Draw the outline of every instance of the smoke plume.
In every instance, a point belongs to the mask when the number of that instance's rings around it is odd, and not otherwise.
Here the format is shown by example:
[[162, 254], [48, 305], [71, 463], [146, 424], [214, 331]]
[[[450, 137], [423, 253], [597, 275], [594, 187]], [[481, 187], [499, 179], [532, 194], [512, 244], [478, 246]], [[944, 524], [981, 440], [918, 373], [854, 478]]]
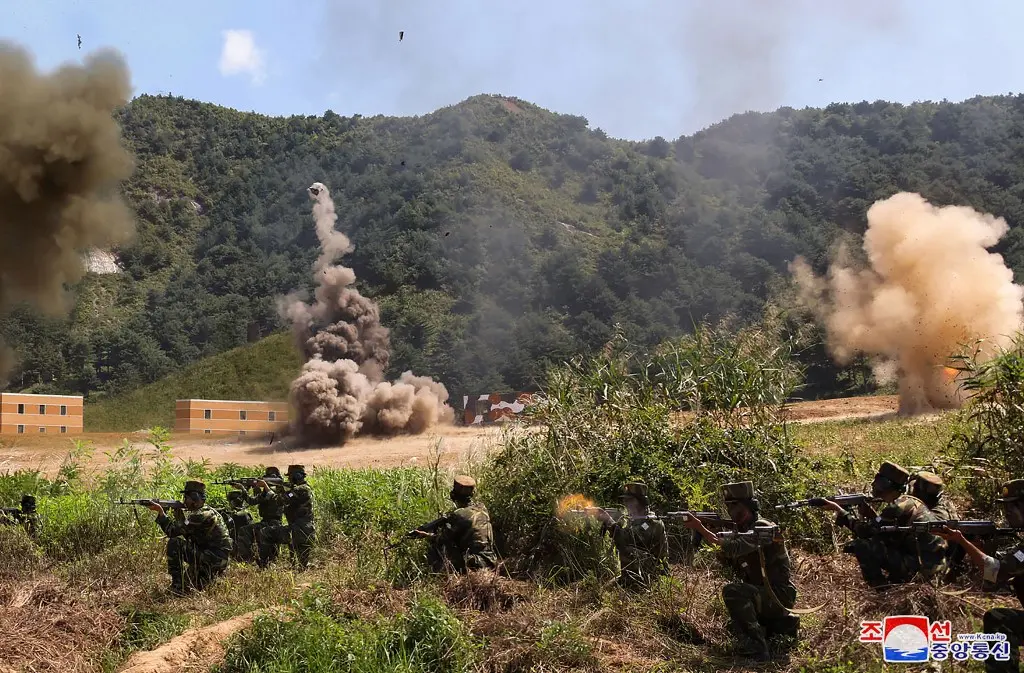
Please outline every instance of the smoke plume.
[[348, 238], [334, 228], [337, 218], [329, 191], [322, 183], [317, 182], [307, 189], [314, 202], [313, 213], [322, 250], [314, 264], [316, 287], [312, 305], [291, 297], [282, 304], [282, 312], [292, 324], [297, 342], [307, 361], [291, 387], [291, 400], [297, 414], [292, 430], [306, 443], [339, 443], [359, 434], [393, 435], [403, 433], [420, 433], [439, 423], [452, 423], [454, 410], [446, 404], [449, 394], [443, 385], [425, 377], [418, 377], [407, 371], [395, 382], [383, 381], [390, 355], [389, 332], [380, 322], [379, 307], [354, 288], [355, 274], [352, 269], [334, 263], [338, 257], [354, 250]]
[[845, 364], [858, 354], [870, 356], [878, 382], [899, 381], [900, 414], [915, 414], [934, 409], [957, 408], [964, 400], [950, 367], [950, 358], [984, 338], [978, 358], [983, 362], [1008, 345], [1022, 325], [1024, 288], [1013, 283], [1013, 276], [1000, 255], [988, 251], [1009, 229], [1004, 219], [961, 206], [936, 207], [915, 193], [900, 193], [875, 203], [867, 212], [868, 225], [863, 244], [869, 267], [859, 269], [842, 250], [825, 278], [816, 277], [803, 259], [797, 258], [791, 266], [803, 303], [812, 309], [826, 329], [828, 349], [839, 364]]
[[[133, 159], [121, 144], [120, 128], [111, 114], [130, 99], [131, 89], [129, 73], [122, 59], [114, 52], [98, 52], [85, 58], [84, 65], [65, 65], [49, 75], [37, 72], [28, 52], [8, 43], [0, 43], [0, 270], [0, 313], [7, 312], [16, 303], [26, 301], [54, 315], [68, 310], [65, 286], [73, 284], [85, 274], [84, 252], [96, 248], [105, 249], [129, 241], [134, 231], [134, 217], [119, 197], [119, 183], [130, 177], [134, 169]], [[0, 376], [6, 374], [11, 361], [5, 347], [0, 365]]]

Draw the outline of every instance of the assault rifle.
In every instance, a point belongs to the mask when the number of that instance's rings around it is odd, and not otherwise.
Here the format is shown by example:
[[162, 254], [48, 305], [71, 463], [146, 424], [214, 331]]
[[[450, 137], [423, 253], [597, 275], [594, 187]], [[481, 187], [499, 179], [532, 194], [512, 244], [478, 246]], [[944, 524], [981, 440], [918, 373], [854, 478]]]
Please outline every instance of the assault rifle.
[[949, 520], [945, 521], [914, 522], [907, 526], [879, 525], [879, 531], [885, 533], [911, 532], [916, 533], [933, 533], [941, 532], [943, 528], [958, 530], [968, 537], [988, 537], [1012, 534], [1024, 532], [1024, 527], [999, 527], [995, 522], [987, 520]]
[[219, 481], [212, 482], [212, 484], [219, 485], [237, 485], [251, 489], [260, 481], [264, 481], [269, 485], [285, 485], [285, 480], [281, 477], [276, 477], [270, 476], [268, 477], [242, 477]]
[[787, 509], [794, 509], [809, 506], [821, 507], [829, 499], [845, 509], [867, 504], [879, 500], [869, 494], [859, 493], [857, 494], [843, 494], [827, 497], [819, 497], [802, 500], [774, 506], [776, 510]]
[[184, 509], [185, 507], [184, 503], [180, 501], [174, 500], [148, 499], [134, 499], [130, 500], [119, 500], [115, 502], [115, 504], [124, 505], [140, 505], [147, 506], [151, 504], [158, 504], [164, 509]]
[[758, 545], [769, 544], [775, 540], [780, 534], [780, 530], [777, 524], [770, 526], [759, 526], [747, 531], [725, 530], [718, 532], [717, 535], [721, 540], [733, 540], [738, 539], [747, 541]]

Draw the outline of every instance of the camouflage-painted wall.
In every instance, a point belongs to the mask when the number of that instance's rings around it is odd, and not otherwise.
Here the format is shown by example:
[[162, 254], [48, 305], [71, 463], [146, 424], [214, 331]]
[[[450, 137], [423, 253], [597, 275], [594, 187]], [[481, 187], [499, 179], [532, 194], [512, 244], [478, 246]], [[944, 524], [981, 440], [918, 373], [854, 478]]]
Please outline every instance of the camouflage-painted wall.
[[463, 420], [465, 425], [492, 423], [515, 416], [523, 411], [532, 398], [532, 393], [519, 393], [491, 394], [480, 395], [479, 397], [463, 396], [464, 405]]

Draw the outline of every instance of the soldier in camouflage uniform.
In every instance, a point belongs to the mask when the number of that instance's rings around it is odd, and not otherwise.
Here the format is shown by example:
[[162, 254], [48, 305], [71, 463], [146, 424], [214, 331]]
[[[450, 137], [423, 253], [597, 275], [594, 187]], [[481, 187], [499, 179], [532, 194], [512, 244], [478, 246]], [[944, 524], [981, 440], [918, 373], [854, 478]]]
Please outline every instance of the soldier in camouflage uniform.
[[[158, 503], [151, 503], [148, 507], [157, 513], [156, 522], [169, 538], [166, 551], [168, 572], [171, 577], [171, 592], [181, 595], [191, 589], [204, 589], [215, 577], [223, 574], [229, 564], [232, 542], [223, 520], [217, 512], [206, 504], [205, 483], [198, 481], [186, 481], [183, 490], [185, 510], [175, 508], [173, 521]], [[187, 564], [187, 571], [182, 567]]]
[[[959, 531], [947, 528], [940, 534], [946, 539], [963, 547], [974, 566], [983, 571], [985, 581], [994, 584], [1010, 584], [1019, 602], [1024, 608], [1024, 541], [1018, 540], [1016, 544], [998, 552], [993, 556], [987, 555]], [[1024, 641], [1024, 609], [992, 608], [983, 615], [983, 628], [985, 633], [1002, 633], [1006, 635], [1010, 648], [1010, 660], [1006, 662], [997, 661], [991, 655], [986, 661], [985, 667], [988, 673], [1019, 673], [1019, 649]], [[997, 500], [1003, 504], [1007, 522], [1012, 527], [1024, 527], [1024, 479], [1016, 479], [1003, 484], [1002, 497]]]
[[247, 563], [254, 560], [253, 517], [247, 509], [247, 500], [246, 493], [241, 490], [233, 490], [227, 493], [228, 507], [217, 512], [221, 515], [227, 527], [233, 542], [232, 558]]
[[944, 490], [944, 482], [940, 476], [930, 471], [920, 471], [915, 474], [911, 483], [910, 494], [925, 503], [936, 519], [944, 521], [958, 519], [955, 509]]
[[16, 508], [5, 508], [0, 511], [0, 525], [16, 525], [20, 524], [32, 539], [37, 538], [39, 531], [39, 520], [36, 508], [36, 500], [35, 496], [28, 494], [23, 494], [20, 503], [20, 509]]
[[[264, 568], [269, 564], [272, 552], [276, 551], [277, 545], [289, 543], [292, 554], [302, 569], [307, 568], [315, 537], [313, 518], [313, 491], [307, 482], [304, 465], [290, 465], [287, 469], [288, 484], [274, 487], [273, 495], [287, 521], [287, 525], [262, 526], [258, 543], [259, 565]], [[270, 492], [266, 482], [262, 481], [257, 484], [265, 493]]]
[[[260, 567], [265, 567], [277, 559], [279, 551], [277, 544], [271, 544], [265, 537], [265, 532], [270, 533], [270, 537], [282, 537], [280, 532], [271, 532], [283, 528], [283, 506], [275, 492], [270, 490], [264, 482], [263, 486], [254, 485], [252, 494], [246, 498], [249, 505], [256, 505], [260, 521], [253, 523], [251, 527], [251, 533], [259, 551], [257, 557]], [[264, 477], [281, 477], [280, 470], [274, 466], [265, 467]]]
[[[723, 585], [722, 597], [731, 619], [730, 629], [738, 636], [739, 650], [761, 661], [769, 660], [768, 640], [777, 636], [783, 638], [789, 646], [797, 639], [800, 619], [788, 611], [795, 606], [797, 591], [791, 580], [790, 560], [785, 542], [780, 536], [767, 543], [741, 539], [723, 539], [708, 529], [695, 517], [689, 517], [684, 525], [699, 532], [706, 541], [720, 546], [720, 557], [740, 581]], [[774, 522], [758, 517], [759, 507], [751, 481], [722, 485], [722, 496], [731, 520], [735, 522], [738, 531], [750, 531], [762, 528], [775, 528]]]
[[631, 590], [647, 589], [659, 576], [668, 576], [668, 541], [664, 522], [649, 511], [648, 485], [638, 482], [624, 484], [620, 497], [626, 509], [625, 515], [614, 521], [610, 514], [601, 508], [587, 508], [587, 512], [602, 520], [602, 532], [610, 534], [619, 556], [621, 570], [618, 580], [621, 587]]
[[905, 469], [891, 462], [883, 462], [872, 483], [872, 494], [887, 504], [878, 515], [867, 505], [860, 506], [858, 516], [851, 515], [833, 501], [823, 498], [821, 507], [837, 512], [836, 525], [848, 527], [857, 537], [843, 548], [856, 556], [863, 578], [870, 586], [880, 589], [887, 585], [910, 582], [918, 573], [927, 578], [945, 572], [947, 546], [939, 536], [928, 533], [898, 532], [882, 534], [878, 529], [880, 525], [905, 527], [918, 522], [936, 521], [935, 516], [921, 500], [906, 493], [910, 475]]
[[473, 498], [476, 482], [471, 476], [459, 475], [454, 478], [449, 496], [457, 508], [445, 515], [411, 531], [410, 536], [432, 539], [427, 556], [428, 564], [433, 572], [444, 572], [448, 567], [461, 574], [471, 571], [492, 570], [497, 564], [493, 533], [488, 512], [484, 504]]

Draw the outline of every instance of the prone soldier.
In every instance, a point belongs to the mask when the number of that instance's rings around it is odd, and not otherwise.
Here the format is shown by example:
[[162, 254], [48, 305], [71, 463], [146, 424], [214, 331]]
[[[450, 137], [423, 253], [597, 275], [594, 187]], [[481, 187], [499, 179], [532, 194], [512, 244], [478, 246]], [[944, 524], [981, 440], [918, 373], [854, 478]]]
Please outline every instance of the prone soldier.
[[456, 508], [448, 513], [411, 531], [407, 536], [418, 538], [429, 538], [431, 542], [427, 554], [428, 564], [433, 572], [442, 572], [449, 567], [462, 575], [469, 571], [492, 570], [497, 566], [493, 532], [488, 511], [483, 503], [473, 498], [477, 481], [466, 475], [457, 475], [454, 480], [449, 496]]
[[214, 509], [206, 505], [205, 483], [199, 481], [186, 481], [183, 490], [183, 507], [174, 507], [174, 520], [167, 516], [159, 501], [149, 501], [147, 507], [157, 513], [156, 522], [168, 537], [166, 552], [168, 573], [171, 577], [170, 591], [180, 595], [192, 588], [202, 590], [227, 569], [232, 548], [232, 541], [222, 518]]
[[940, 476], [930, 471], [918, 471], [911, 480], [910, 494], [923, 502], [937, 519], [943, 521], [954, 520], [958, 518], [954, 507], [944, 489], [944, 482]]
[[586, 512], [602, 522], [602, 532], [610, 535], [619, 557], [621, 571], [618, 579], [620, 586], [632, 590], [648, 588], [658, 577], [668, 575], [668, 540], [664, 522], [650, 511], [647, 485], [640, 482], [625, 483], [620, 497], [626, 510], [625, 514], [616, 520], [604, 509], [593, 507], [586, 508]]
[[925, 577], [932, 577], [943, 572], [945, 567], [946, 546], [941, 538], [928, 532], [903, 531], [881, 534], [879, 527], [908, 527], [912, 524], [937, 520], [924, 502], [906, 492], [910, 476], [909, 472], [894, 463], [886, 461], [881, 464], [872, 483], [872, 495], [887, 504], [878, 515], [866, 502], [858, 505], [858, 516], [853, 515], [831, 500], [822, 499], [817, 506], [834, 511], [837, 515], [836, 524], [850, 528], [856, 538], [844, 546], [844, 551], [856, 557], [863, 579], [871, 586], [879, 590], [887, 584], [909, 583], [918, 573]]
[[20, 501], [20, 508], [4, 508], [0, 509], [0, 525], [20, 525], [24, 528], [28, 535], [34, 539], [38, 536], [39, 530], [39, 520], [37, 512], [37, 505], [35, 496], [28, 494], [23, 494]]
[[[985, 581], [995, 584], [1009, 583], [1024, 608], [1024, 541], [1019, 540], [1013, 545], [989, 557], [959, 530], [947, 528], [939, 534], [949, 541], [962, 547], [973, 565], [982, 571]], [[1024, 609], [998, 608], [993, 608], [984, 613], [983, 620], [984, 633], [1004, 633], [1009, 645], [1009, 661], [1000, 661], [990, 654], [984, 665], [988, 673], [1017, 673], [1019, 669], [1019, 649], [1024, 641]], [[1024, 527], [1024, 479], [1017, 479], [1004, 483], [1002, 490], [1002, 497], [996, 500], [1003, 504], [1007, 523], [1012, 527]]]
[[797, 591], [791, 580], [791, 568], [787, 547], [774, 523], [758, 516], [760, 507], [751, 481], [723, 485], [721, 490], [725, 505], [738, 533], [729, 531], [712, 532], [696, 517], [685, 517], [684, 525], [697, 531], [706, 542], [719, 545], [721, 558], [734, 572], [740, 581], [725, 584], [722, 589], [722, 597], [731, 619], [730, 629], [738, 636], [740, 650], [761, 661], [769, 660], [768, 640], [779, 636], [791, 644], [797, 639], [800, 619], [788, 611], [795, 606]]

